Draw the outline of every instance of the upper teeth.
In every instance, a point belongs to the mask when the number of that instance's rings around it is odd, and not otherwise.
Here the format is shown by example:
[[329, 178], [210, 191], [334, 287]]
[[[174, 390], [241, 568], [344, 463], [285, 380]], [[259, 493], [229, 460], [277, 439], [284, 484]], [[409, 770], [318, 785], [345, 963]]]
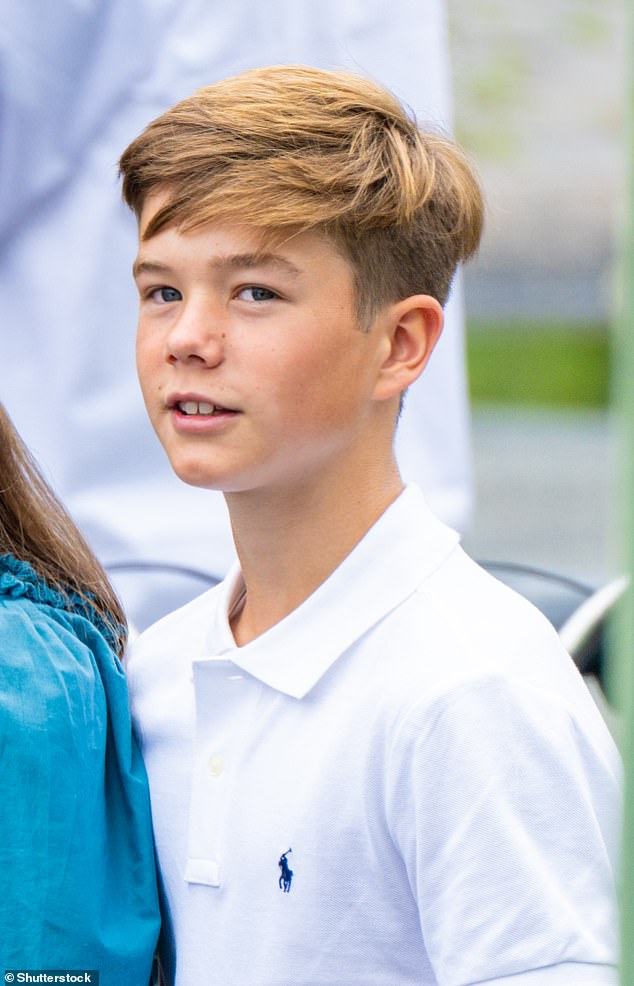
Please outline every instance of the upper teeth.
[[216, 407], [213, 404], [206, 402], [184, 401], [178, 403], [178, 407], [181, 412], [188, 415], [194, 415], [198, 414], [205, 415], [209, 415], [213, 413]]

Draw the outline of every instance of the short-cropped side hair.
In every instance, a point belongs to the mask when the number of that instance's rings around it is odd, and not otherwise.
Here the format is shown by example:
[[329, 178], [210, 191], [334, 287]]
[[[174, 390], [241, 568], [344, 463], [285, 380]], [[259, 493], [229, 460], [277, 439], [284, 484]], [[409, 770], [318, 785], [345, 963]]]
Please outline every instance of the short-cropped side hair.
[[366, 323], [385, 305], [416, 294], [428, 294], [445, 304], [457, 265], [471, 256], [478, 247], [483, 223], [483, 200], [477, 179], [462, 150], [444, 134], [433, 129], [421, 129], [390, 92], [367, 79], [342, 71], [325, 71], [303, 66], [275, 66], [249, 71], [201, 89], [156, 118], [127, 148], [120, 160], [124, 199], [139, 218], [148, 194], [161, 190], [169, 196], [143, 232], [146, 240], [173, 223], [185, 232], [211, 222], [241, 222], [262, 231], [264, 241], [310, 230], [323, 232], [349, 261], [354, 271], [359, 320]]

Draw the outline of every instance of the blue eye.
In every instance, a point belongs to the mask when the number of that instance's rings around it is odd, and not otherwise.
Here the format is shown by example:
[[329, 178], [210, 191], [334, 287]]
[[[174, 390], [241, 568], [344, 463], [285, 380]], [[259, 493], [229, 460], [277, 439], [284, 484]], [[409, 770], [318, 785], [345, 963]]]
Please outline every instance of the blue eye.
[[238, 294], [237, 297], [242, 300], [258, 302], [273, 300], [278, 297], [272, 290], [263, 287], [255, 286], [244, 287]]
[[157, 302], [164, 304], [182, 300], [182, 294], [176, 289], [169, 287], [162, 287], [154, 290], [151, 295], [152, 299]]

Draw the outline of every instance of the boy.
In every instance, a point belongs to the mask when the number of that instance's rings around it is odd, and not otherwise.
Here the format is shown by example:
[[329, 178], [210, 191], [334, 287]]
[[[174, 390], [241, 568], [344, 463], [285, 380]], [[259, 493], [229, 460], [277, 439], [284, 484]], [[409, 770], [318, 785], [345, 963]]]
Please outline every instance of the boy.
[[200, 91], [153, 122], [122, 156], [123, 195], [139, 219], [140, 247], [134, 270], [140, 296], [137, 364], [149, 416], [176, 472], [185, 482], [225, 492], [240, 562], [222, 584], [147, 630], [130, 657], [130, 687], [151, 785], [156, 841], [165, 894], [165, 960], [170, 980], [181, 986], [347, 986], [435, 984], [611, 984], [615, 982], [614, 847], [619, 758], [583, 683], [550, 626], [529, 606], [464, 556], [454, 533], [430, 515], [417, 489], [403, 486], [392, 451], [402, 394], [424, 369], [441, 330], [442, 310], [456, 266], [478, 248], [483, 204], [476, 180], [459, 150], [443, 136], [420, 132], [389, 93], [355, 76], [290, 66], [249, 72]]

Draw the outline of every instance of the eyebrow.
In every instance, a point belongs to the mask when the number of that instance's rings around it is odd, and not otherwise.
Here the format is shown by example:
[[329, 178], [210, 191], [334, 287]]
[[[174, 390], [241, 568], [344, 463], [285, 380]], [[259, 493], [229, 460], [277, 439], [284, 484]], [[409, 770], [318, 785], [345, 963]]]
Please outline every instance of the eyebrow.
[[[277, 267], [294, 276], [300, 276], [302, 271], [283, 255], [272, 253], [245, 253], [217, 257], [209, 262], [209, 267], [213, 270], [219, 271], [245, 269], [250, 269], [258, 267]], [[132, 269], [132, 274], [135, 279], [141, 274], [154, 274], [165, 275], [172, 272], [172, 267], [163, 263], [150, 258], [135, 260]]]

